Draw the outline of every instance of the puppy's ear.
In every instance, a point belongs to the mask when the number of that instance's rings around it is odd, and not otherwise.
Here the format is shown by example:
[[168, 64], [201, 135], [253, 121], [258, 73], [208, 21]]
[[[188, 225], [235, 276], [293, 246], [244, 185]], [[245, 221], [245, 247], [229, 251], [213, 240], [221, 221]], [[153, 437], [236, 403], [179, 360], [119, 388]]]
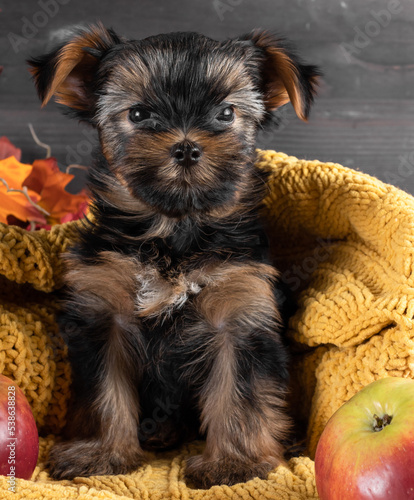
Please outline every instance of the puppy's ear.
[[71, 39], [53, 51], [37, 58], [27, 61], [34, 79], [39, 96], [44, 107], [54, 94], [56, 102], [71, 108], [74, 115], [83, 120], [91, 121], [96, 100], [95, 91], [97, 71], [102, 57], [113, 47], [123, 41], [111, 30], [107, 30], [102, 24], [99, 23], [86, 29], [79, 30]]
[[271, 112], [290, 101], [300, 119], [306, 121], [315, 95], [318, 78], [321, 74], [316, 66], [304, 65], [292, 50], [288, 48], [286, 40], [276, 37], [267, 31], [258, 30], [241, 38], [252, 42], [259, 55], [258, 60], [262, 89], [266, 110]]

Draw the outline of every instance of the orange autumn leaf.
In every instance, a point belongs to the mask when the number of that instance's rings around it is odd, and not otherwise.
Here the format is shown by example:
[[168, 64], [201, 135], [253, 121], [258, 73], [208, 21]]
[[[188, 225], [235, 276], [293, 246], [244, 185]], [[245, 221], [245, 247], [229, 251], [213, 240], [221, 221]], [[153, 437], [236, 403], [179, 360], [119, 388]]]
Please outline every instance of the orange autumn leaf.
[[24, 194], [16, 192], [4, 192], [1, 185], [0, 187], [0, 222], [8, 224], [8, 216], [12, 216], [18, 219], [24, 221], [28, 220], [28, 214], [32, 212], [32, 219], [36, 222], [43, 223], [45, 220], [43, 216], [31, 206]]
[[[32, 172], [32, 166], [27, 164], [20, 163], [13, 155], [0, 161], [0, 188], [0, 222], [7, 223], [7, 217], [11, 216], [24, 221], [28, 220], [28, 214], [33, 212], [34, 207], [30, 203], [28, 199], [23, 192], [11, 191], [16, 190], [22, 191], [24, 186], [24, 182], [26, 178]], [[40, 198], [38, 194], [28, 189], [27, 194], [33, 202], [38, 202]], [[44, 219], [39, 211], [35, 218], [40, 221]]]
[[49, 228], [54, 224], [67, 222], [81, 218], [86, 214], [89, 203], [89, 197], [84, 189], [78, 195], [67, 192], [65, 188], [74, 176], [60, 171], [55, 158], [49, 158], [42, 160], [37, 160], [31, 165], [19, 163], [21, 151], [17, 148], [5, 137], [0, 137], [0, 222], [19, 225], [26, 228], [29, 223], [32, 228]]
[[51, 158], [40, 160], [34, 160], [32, 171], [25, 181], [25, 185], [30, 189], [37, 192], [40, 196], [39, 205], [47, 211], [51, 215], [48, 219], [49, 224], [61, 223], [63, 219], [67, 220], [71, 214], [76, 214], [77, 218], [81, 217], [84, 213], [89, 200], [85, 190], [77, 194], [71, 194], [64, 189], [75, 176], [60, 171], [56, 159], [51, 157]]
[[15, 189], [22, 189], [25, 180], [30, 174], [33, 168], [32, 165], [20, 163], [13, 155], [7, 158], [0, 161], [0, 177], [6, 181], [10, 188]]

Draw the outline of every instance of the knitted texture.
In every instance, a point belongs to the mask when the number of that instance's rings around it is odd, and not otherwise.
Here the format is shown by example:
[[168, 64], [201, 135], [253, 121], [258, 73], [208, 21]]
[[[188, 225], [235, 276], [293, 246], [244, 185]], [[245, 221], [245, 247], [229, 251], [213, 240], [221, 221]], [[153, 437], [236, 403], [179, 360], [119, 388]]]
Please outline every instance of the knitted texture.
[[175, 451], [154, 455], [149, 463], [129, 475], [77, 478], [72, 481], [51, 481], [44, 466], [48, 452], [64, 424], [70, 387], [70, 372], [63, 343], [58, 334], [55, 318], [57, 307], [55, 292], [62, 285], [62, 253], [75, 236], [76, 223], [57, 226], [50, 230], [30, 233], [16, 227], [0, 225], [0, 308], [0, 372], [14, 379], [27, 396], [41, 434], [39, 462], [30, 481], [17, 479], [16, 493], [9, 492], [7, 478], [0, 476], [0, 497], [7, 499], [55, 499], [60, 498], [101, 499], [268, 499], [272, 498], [296, 500], [317, 498], [312, 458], [321, 432], [332, 413], [361, 388], [376, 379], [388, 376], [413, 377], [414, 336], [413, 329], [414, 295], [413, 277], [414, 199], [409, 195], [374, 178], [332, 163], [299, 160], [273, 151], [260, 151], [258, 165], [270, 172], [269, 188], [264, 210], [274, 260], [283, 280], [291, 287], [298, 301], [298, 310], [291, 320], [288, 334], [292, 345], [292, 410], [307, 432], [307, 453], [270, 472], [266, 480], [257, 479], [231, 487], [216, 486], [207, 491], [191, 489], [184, 481], [185, 461], [187, 457], [201, 451], [204, 443], [196, 442]]

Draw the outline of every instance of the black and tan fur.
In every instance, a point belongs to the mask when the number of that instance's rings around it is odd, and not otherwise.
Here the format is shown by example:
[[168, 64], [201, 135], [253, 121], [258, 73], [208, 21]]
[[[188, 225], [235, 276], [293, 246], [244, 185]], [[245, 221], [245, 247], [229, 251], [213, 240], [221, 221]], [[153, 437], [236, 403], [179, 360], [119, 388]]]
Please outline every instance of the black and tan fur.
[[[286, 415], [287, 355], [281, 336], [284, 319], [278, 300], [278, 274], [268, 261], [266, 240], [257, 212], [266, 189], [266, 175], [254, 167], [256, 132], [275, 110], [290, 100], [300, 119], [307, 119], [318, 71], [301, 63], [282, 41], [263, 31], [221, 43], [194, 33], [175, 33], [134, 41], [122, 39], [99, 24], [80, 31], [54, 52], [29, 62], [43, 105], [53, 96], [75, 116], [97, 128], [100, 144], [89, 174], [93, 203], [91, 216], [81, 229], [78, 242], [67, 255], [66, 294], [60, 321], [62, 334], [67, 342], [73, 377], [73, 398], [63, 441], [52, 449], [48, 463], [53, 478], [124, 473], [133, 470], [146, 460], [145, 448], [167, 448], [201, 433], [207, 439], [204, 453], [189, 459], [185, 475], [192, 485], [205, 488], [215, 484], [232, 484], [258, 476], [262, 477], [284, 460], [281, 442], [289, 430], [289, 420]], [[142, 424], [149, 421], [155, 424], [150, 433]]]

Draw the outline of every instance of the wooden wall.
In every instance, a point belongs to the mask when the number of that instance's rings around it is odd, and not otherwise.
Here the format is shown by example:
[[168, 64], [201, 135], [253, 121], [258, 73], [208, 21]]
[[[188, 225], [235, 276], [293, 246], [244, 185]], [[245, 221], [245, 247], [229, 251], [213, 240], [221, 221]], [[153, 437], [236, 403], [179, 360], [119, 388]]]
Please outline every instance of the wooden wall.
[[62, 116], [54, 103], [41, 110], [25, 62], [26, 57], [40, 54], [54, 46], [67, 29], [74, 25], [99, 20], [128, 37], [139, 38], [162, 32], [187, 30], [198, 31], [217, 39], [236, 36], [257, 27], [264, 27], [283, 34], [293, 40], [306, 60], [320, 66], [324, 76], [317, 101], [307, 124], [299, 122], [289, 104], [282, 110], [282, 128], [261, 134], [258, 146], [280, 150], [301, 157], [341, 163], [379, 177], [414, 194], [414, 0], [408, 0], [101, 0], [6, 0], [0, 3], [0, 63], [4, 68], [0, 78], [0, 135], [7, 135], [23, 152], [23, 161], [30, 161], [44, 153], [33, 143], [27, 124], [32, 122], [40, 139], [50, 145], [61, 166], [77, 161], [88, 164], [91, 146], [95, 139], [93, 131]]

